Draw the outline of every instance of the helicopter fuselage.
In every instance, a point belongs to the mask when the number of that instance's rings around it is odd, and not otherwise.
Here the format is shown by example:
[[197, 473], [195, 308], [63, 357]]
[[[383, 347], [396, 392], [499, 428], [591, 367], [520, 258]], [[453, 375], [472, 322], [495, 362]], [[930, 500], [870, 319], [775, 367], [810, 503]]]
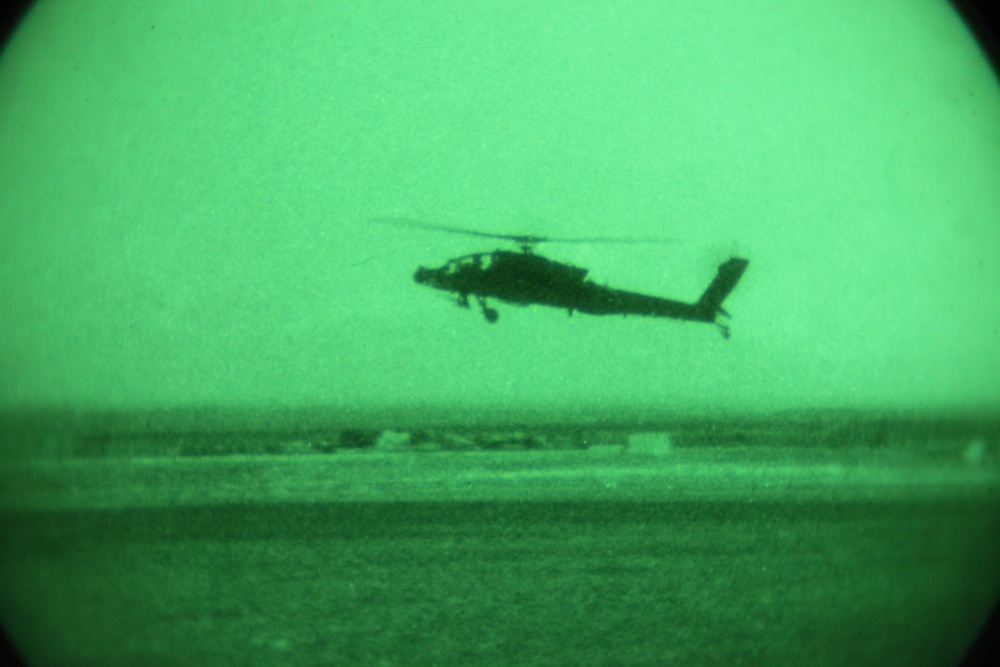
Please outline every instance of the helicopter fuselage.
[[[517, 305], [538, 304], [596, 315], [618, 314], [668, 318], [714, 323], [722, 311], [721, 302], [733, 288], [748, 264], [746, 259], [733, 258], [719, 267], [719, 274], [697, 303], [689, 303], [601, 286], [587, 279], [587, 270], [527, 252], [497, 250], [489, 253], [476, 253], [457, 258], [436, 269], [418, 268], [413, 278], [417, 283], [457, 294], [459, 304], [467, 307], [470, 294], [476, 297], [488, 322], [495, 322], [499, 315], [485, 303], [488, 297]], [[719, 325], [725, 336], [729, 330]]]

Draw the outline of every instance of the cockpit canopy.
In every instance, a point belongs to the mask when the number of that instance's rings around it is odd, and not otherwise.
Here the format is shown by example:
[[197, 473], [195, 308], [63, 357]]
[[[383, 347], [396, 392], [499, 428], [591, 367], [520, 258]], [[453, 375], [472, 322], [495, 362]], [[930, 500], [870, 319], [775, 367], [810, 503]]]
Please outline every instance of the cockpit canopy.
[[479, 253], [468, 255], [450, 260], [443, 268], [447, 275], [454, 275], [460, 273], [465, 269], [472, 268], [484, 270], [488, 269], [492, 262], [492, 257], [490, 254]]

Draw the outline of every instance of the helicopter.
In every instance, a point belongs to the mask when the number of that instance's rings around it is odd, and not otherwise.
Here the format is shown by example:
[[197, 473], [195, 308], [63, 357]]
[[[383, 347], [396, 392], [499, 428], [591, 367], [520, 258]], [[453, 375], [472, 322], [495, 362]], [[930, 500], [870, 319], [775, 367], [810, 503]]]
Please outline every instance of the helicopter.
[[487, 303], [489, 298], [520, 306], [536, 304], [567, 310], [570, 316], [575, 312], [597, 315], [631, 315], [666, 318], [715, 324], [726, 339], [730, 337], [730, 327], [718, 321], [719, 316], [730, 317], [721, 304], [738, 283], [749, 263], [747, 259], [732, 257], [719, 266], [717, 274], [696, 302], [689, 303], [602, 286], [586, 278], [589, 270], [547, 258], [534, 252], [535, 245], [545, 242], [578, 243], [633, 243], [664, 242], [664, 239], [553, 238], [531, 235], [497, 234], [462, 228], [425, 223], [408, 219], [382, 218], [371, 220], [378, 223], [511, 241], [518, 245], [518, 250], [497, 250], [464, 255], [450, 260], [438, 268], [418, 267], [413, 277], [416, 283], [457, 295], [456, 303], [463, 308], [470, 308], [470, 296], [474, 298], [487, 322], [497, 323], [499, 312]]

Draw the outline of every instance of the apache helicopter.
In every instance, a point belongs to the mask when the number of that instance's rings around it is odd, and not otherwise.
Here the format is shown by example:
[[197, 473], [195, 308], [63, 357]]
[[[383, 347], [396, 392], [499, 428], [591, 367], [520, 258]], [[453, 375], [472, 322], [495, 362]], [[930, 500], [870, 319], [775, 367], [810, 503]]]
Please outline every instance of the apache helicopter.
[[729, 327], [717, 320], [719, 315], [730, 316], [720, 305], [735, 287], [748, 265], [748, 260], [734, 257], [719, 266], [717, 274], [696, 303], [688, 303], [601, 286], [587, 279], [588, 270], [549, 259], [533, 252], [535, 245], [544, 242], [579, 243], [633, 243], [664, 242], [664, 239], [557, 239], [531, 235], [495, 234], [460, 228], [428, 224], [408, 219], [373, 219], [376, 223], [513, 241], [519, 246], [519, 251], [498, 250], [470, 254], [452, 259], [439, 268], [419, 267], [413, 276], [416, 283], [456, 294], [458, 306], [469, 308], [469, 297], [473, 296], [487, 321], [494, 324], [499, 318], [498, 311], [487, 304], [487, 297], [522, 306], [536, 304], [565, 309], [571, 315], [576, 311], [596, 315], [633, 315], [668, 318], [716, 324], [725, 339], [730, 337]]

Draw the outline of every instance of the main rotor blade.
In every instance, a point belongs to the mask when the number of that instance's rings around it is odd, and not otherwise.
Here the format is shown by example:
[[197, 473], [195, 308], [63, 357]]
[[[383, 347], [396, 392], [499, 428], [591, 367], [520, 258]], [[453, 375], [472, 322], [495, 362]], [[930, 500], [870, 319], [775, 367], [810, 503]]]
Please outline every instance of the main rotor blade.
[[672, 244], [679, 243], [681, 239], [658, 237], [599, 237], [565, 238], [558, 237], [554, 238], [548, 238], [544, 241], [555, 243], [589, 243], [612, 244]]
[[549, 240], [544, 237], [529, 235], [511, 235], [491, 233], [451, 226], [435, 224], [404, 217], [371, 217], [370, 222], [427, 231], [435, 231], [487, 238], [502, 239], [531, 244]]
[[670, 244], [679, 242], [679, 239], [669, 238], [645, 237], [591, 237], [571, 238], [549, 237], [533, 235], [498, 234], [458, 227], [436, 224], [405, 217], [377, 217], [370, 219], [370, 222], [426, 231], [436, 231], [477, 237], [509, 240], [521, 244], [531, 245], [544, 242], [557, 243], [593, 243], [616, 244]]

